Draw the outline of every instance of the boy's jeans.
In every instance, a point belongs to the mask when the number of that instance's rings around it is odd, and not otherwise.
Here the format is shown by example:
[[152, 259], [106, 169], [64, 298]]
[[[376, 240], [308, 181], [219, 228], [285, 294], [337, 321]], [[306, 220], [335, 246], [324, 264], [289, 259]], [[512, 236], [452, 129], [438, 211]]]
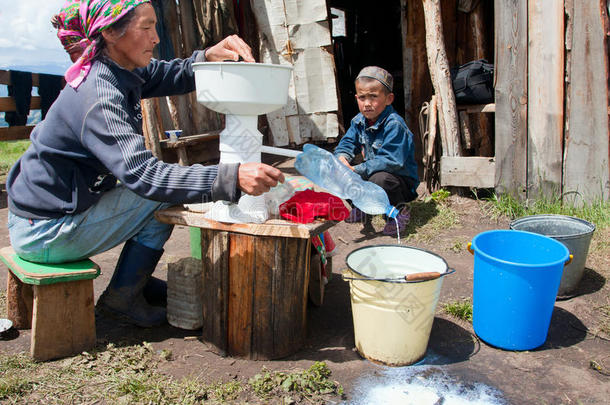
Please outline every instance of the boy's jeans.
[[74, 215], [67, 215], [61, 218], [44, 220], [23, 218], [8, 212], [8, 226], [11, 244], [18, 255], [25, 260], [44, 263], [56, 263], [80, 260], [108, 250], [131, 238], [143, 245], [152, 249], [161, 250], [171, 234], [174, 225], [159, 223], [154, 217], [154, 211], [173, 205], [169, 203], [165, 203], [144, 199], [121, 185], [105, 193], [97, 203], [84, 212]]

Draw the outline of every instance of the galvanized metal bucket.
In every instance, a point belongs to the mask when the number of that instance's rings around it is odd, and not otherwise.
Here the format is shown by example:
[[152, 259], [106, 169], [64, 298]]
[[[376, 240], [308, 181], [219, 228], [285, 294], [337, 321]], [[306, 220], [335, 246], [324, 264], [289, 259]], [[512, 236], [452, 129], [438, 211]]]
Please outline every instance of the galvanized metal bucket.
[[565, 267], [563, 273], [558, 291], [558, 296], [563, 296], [567, 295], [576, 289], [583, 275], [591, 239], [595, 229], [595, 225], [585, 220], [578, 218], [569, 216], [550, 214], [541, 214], [539, 215], [527, 216], [515, 220], [510, 223], [510, 228], [514, 230], [527, 231], [544, 235], [552, 238], [564, 244], [573, 256], [572, 262]]

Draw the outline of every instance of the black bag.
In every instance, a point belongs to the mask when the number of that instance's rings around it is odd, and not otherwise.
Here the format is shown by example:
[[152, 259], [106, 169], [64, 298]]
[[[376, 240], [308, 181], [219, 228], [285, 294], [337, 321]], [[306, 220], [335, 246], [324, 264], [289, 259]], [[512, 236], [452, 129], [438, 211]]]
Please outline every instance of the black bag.
[[484, 59], [469, 62], [465, 64], [450, 70], [453, 88], [457, 104], [483, 104], [492, 103], [494, 99], [493, 79], [494, 73], [494, 65], [489, 63]]

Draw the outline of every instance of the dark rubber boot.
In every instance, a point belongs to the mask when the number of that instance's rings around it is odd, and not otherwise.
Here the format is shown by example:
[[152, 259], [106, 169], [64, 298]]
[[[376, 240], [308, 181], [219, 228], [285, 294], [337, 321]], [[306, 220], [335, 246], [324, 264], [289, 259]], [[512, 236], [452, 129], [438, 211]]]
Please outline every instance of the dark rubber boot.
[[167, 282], [158, 278], [151, 276], [144, 288], [143, 294], [147, 302], [151, 305], [157, 306], [166, 307], [167, 303]]
[[131, 240], [125, 243], [110, 283], [99, 299], [97, 304], [98, 308], [131, 323], [141, 327], [152, 327], [166, 323], [166, 312], [165, 308], [149, 305], [144, 296], [143, 291], [164, 251], [152, 249]]

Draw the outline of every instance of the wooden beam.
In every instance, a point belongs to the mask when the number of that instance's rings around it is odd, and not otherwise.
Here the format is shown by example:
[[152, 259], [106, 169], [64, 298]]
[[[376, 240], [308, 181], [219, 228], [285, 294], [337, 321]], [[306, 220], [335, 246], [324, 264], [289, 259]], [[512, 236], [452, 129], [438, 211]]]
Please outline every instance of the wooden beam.
[[528, 197], [538, 198], [543, 195], [549, 197], [562, 194], [562, 157], [564, 106], [564, 2], [541, 2], [534, 0], [528, 0], [528, 105]]
[[438, 97], [440, 130], [441, 128], [442, 152], [444, 156], [457, 156], [461, 155], [458, 120], [455, 98], [453, 91], [450, 75], [449, 66], [445, 49], [444, 38], [442, 26], [440, 0], [422, 0], [424, 9], [426, 36], [426, 46], [428, 58], [428, 64], [435, 92]]
[[492, 103], [491, 104], [487, 104], [465, 105], [457, 105], [458, 112], [459, 111], [464, 111], [467, 113], [494, 113], [495, 111], [495, 105], [496, 104]]
[[495, 81], [495, 150], [496, 166], [495, 187], [497, 193], [510, 193], [515, 197], [521, 200], [526, 199], [527, 153], [527, 3], [523, 0], [495, 0], [494, 4], [495, 48]]
[[31, 126], [22, 126], [4, 127], [0, 127], [0, 141], [4, 141], [23, 140], [28, 139], [32, 131], [35, 126], [29, 125]]
[[176, 142], [170, 142], [166, 139], [160, 141], [161, 147], [163, 149], [178, 149], [184, 147], [188, 147], [202, 143], [209, 142], [219, 139], [219, 135], [222, 130], [217, 130], [213, 131], [210, 131], [206, 133], [188, 136], [179, 138]]
[[[11, 84], [10, 75], [11, 70], [1, 70], [0, 68], [0, 84], [5, 85], [9, 85]], [[33, 87], [37, 87], [39, 86], [39, 82], [40, 74], [36, 73], [32, 73], [32, 85]], [[62, 88], [65, 84], [65, 79], [62, 79]], [[62, 75], [58, 75], [56, 76], [60, 76]]]
[[471, 187], [480, 188], [493, 188], [495, 184], [495, 158], [485, 157], [451, 157], [443, 156], [441, 159], [441, 186]]
[[[0, 112], [9, 112], [16, 111], [16, 105], [13, 97], [0, 97]], [[38, 96], [31, 96], [30, 109], [31, 110], [41, 109], [41, 98]]]
[[155, 157], [161, 160], [162, 153], [159, 136], [163, 132], [159, 109], [159, 99], [157, 98], [141, 99], [141, 106], [143, 118], [142, 122], [143, 126], [143, 132], [146, 147], [152, 152]]
[[[10, 72], [12, 71], [8, 70], [0, 70], [0, 84], [7, 85], [11, 85]], [[32, 73], [32, 86], [37, 87], [39, 84], [39, 74], [35, 73]]]

